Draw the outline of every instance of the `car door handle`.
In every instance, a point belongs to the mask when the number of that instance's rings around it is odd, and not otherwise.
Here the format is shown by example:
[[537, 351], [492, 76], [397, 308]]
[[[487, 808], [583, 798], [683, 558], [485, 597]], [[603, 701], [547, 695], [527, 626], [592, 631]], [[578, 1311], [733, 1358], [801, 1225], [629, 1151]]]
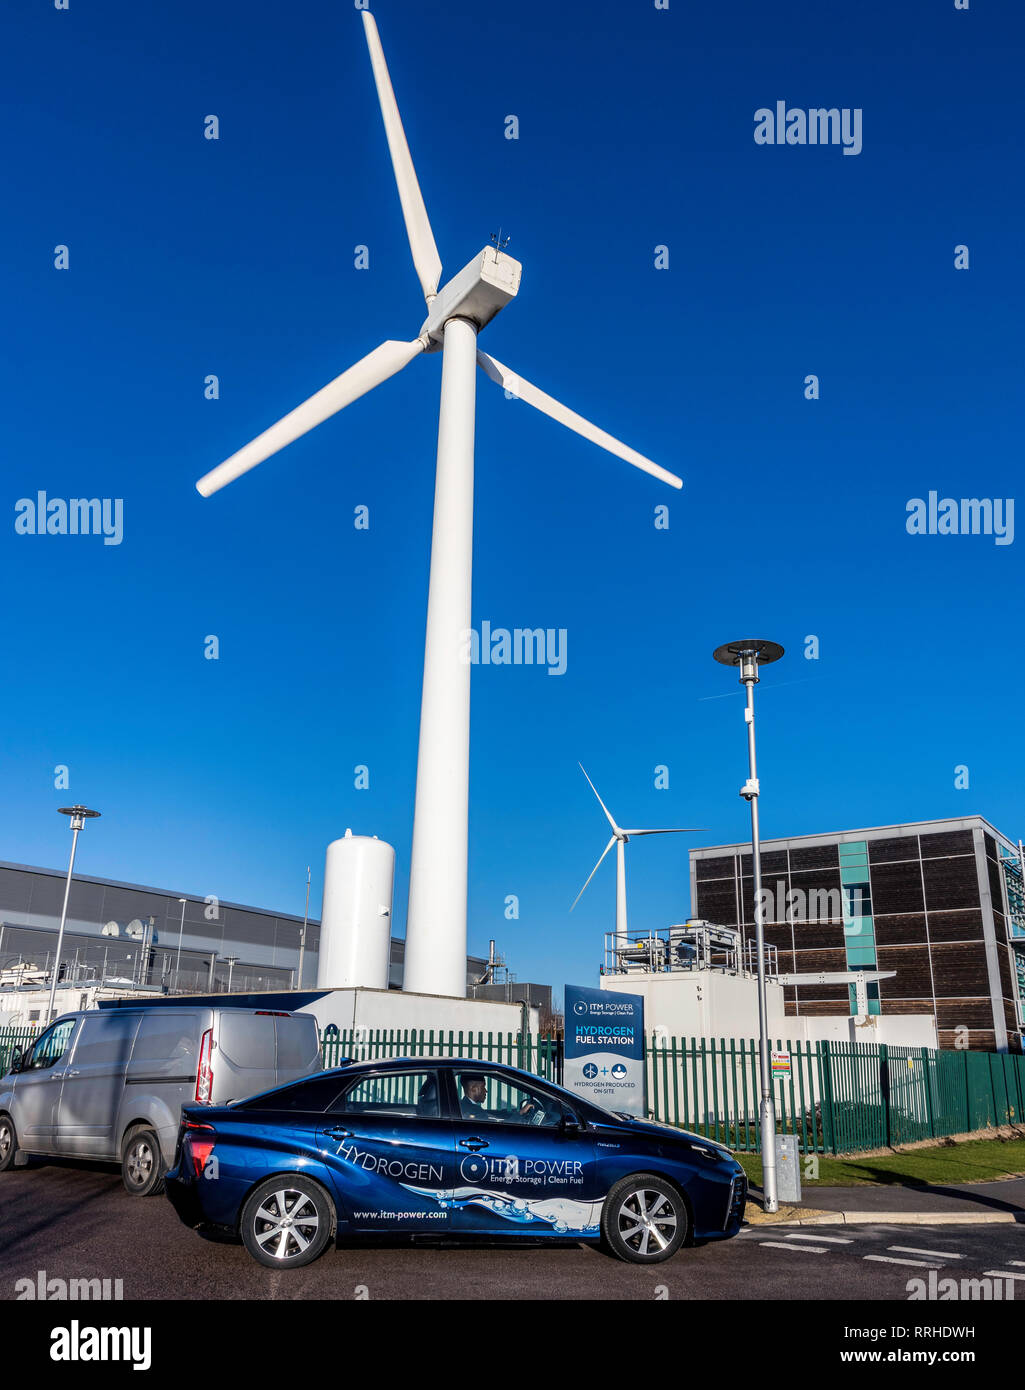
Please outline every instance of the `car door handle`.
[[323, 1133], [328, 1136], [337, 1138], [352, 1137], [352, 1132], [340, 1125], [332, 1125], [324, 1128]]
[[471, 1137], [458, 1141], [460, 1146], [465, 1148], [473, 1152], [477, 1152], [489, 1146], [487, 1142], [477, 1137]]
[[75, 1077], [80, 1074], [79, 1070], [75, 1069], [73, 1070], [69, 1070], [63, 1074], [66, 1078]]

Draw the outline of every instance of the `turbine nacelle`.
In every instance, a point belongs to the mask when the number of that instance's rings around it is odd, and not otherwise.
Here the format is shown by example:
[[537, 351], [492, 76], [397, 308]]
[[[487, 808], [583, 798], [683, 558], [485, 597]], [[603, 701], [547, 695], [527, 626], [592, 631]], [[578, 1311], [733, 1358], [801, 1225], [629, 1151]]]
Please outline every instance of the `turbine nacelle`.
[[429, 353], [443, 347], [445, 323], [452, 318], [462, 318], [471, 322], [480, 332], [518, 292], [522, 268], [520, 262], [505, 254], [499, 254], [494, 247], [486, 247], [442, 288], [429, 303], [429, 313], [418, 335]]

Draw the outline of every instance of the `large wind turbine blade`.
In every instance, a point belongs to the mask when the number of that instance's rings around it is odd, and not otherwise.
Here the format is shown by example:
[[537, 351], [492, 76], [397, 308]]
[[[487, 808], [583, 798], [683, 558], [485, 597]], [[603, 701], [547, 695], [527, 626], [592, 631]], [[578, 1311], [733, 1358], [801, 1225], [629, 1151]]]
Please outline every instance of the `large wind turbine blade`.
[[694, 827], [690, 828], [665, 828], [645, 829], [625, 830], [621, 833], [631, 838], [638, 836], [667, 833], [699, 833], [707, 831], [707, 827]]
[[589, 784], [604, 812], [616, 836], [621, 833], [619, 828], [602, 800], [595, 787], [582, 765], [578, 762], [582, 772]]
[[251, 469], [404, 368], [424, 349], [420, 339], [407, 343], [389, 339], [199, 480], [195, 487], [204, 496], [209, 496]]
[[478, 350], [477, 357], [479, 365], [491, 379], [514, 395], [595, 444], [636, 467], [676, 488], [682, 488], [682, 480], [599, 428], [519, 376], [487, 354]]
[[387, 139], [414, 264], [425, 298], [429, 302], [437, 293], [442, 267], [399, 113], [375, 20], [370, 11], [363, 9], [362, 16]]
[[591, 872], [570, 908], [570, 912], [574, 909], [589, 884], [609, 851], [616, 843], [617, 837], [613, 836], [606, 846], [604, 851]]

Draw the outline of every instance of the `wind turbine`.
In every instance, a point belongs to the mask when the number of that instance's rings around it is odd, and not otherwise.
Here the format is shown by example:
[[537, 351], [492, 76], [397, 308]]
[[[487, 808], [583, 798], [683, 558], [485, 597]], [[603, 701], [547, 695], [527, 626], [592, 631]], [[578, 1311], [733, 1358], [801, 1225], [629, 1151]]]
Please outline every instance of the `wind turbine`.
[[387, 340], [206, 475], [196, 485], [202, 495], [209, 496], [402, 370], [420, 354], [443, 350], [436, 480], [405, 955], [404, 989], [464, 998], [466, 989], [466, 921], [470, 671], [465, 639], [471, 628], [471, 589], [476, 365], [510, 393], [619, 458], [679, 489], [682, 480], [572, 411], [477, 348], [477, 335], [518, 292], [522, 266], [497, 245], [486, 247], [440, 289], [441, 263], [405, 136], [375, 20], [367, 10], [360, 11], [412, 257], [429, 312], [416, 337], [409, 341]]
[[625, 871], [625, 845], [633, 837], [667, 833], [696, 833], [703, 828], [622, 829], [618, 826], [582, 765], [578, 764], [600, 805], [612, 829], [613, 834], [569, 910], [574, 909], [609, 851], [615, 844], [617, 849], [616, 935], [618, 945], [624, 948], [627, 944], [627, 917]]

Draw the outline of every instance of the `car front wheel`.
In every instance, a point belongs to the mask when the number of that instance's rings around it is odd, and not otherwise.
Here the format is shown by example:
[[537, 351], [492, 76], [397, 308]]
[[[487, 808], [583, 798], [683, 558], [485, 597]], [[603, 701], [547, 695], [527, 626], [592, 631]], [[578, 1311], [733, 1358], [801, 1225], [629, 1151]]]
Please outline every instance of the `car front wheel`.
[[240, 1225], [242, 1239], [250, 1255], [264, 1266], [277, 1269], [296, 1268], [310, 1263], [322, 1253], [331, 1236], [333, 1224], [333, 1209], [327, 1194], [319, 1184], [302, 1176], [288, 1174], [267, 1180], [255, 1189], [243, 1207]]
[[13, 1166], [17, 1150], [17, 1136], [13, 1121], [9, 1115], [0, 1115], [0, 1172], [4, 1172]]
[[686, 1238], [689, 1226], [687, 1207], [681, 1193], [670, 1183], [652, 1174], [640, 1173], [622, 1180], [611, 1189], [603, 1206], [601, 1228], [605, 1245], [619, 1258], [629, 1262], [647, 1264], [663, 1261], [675, 1254]]

